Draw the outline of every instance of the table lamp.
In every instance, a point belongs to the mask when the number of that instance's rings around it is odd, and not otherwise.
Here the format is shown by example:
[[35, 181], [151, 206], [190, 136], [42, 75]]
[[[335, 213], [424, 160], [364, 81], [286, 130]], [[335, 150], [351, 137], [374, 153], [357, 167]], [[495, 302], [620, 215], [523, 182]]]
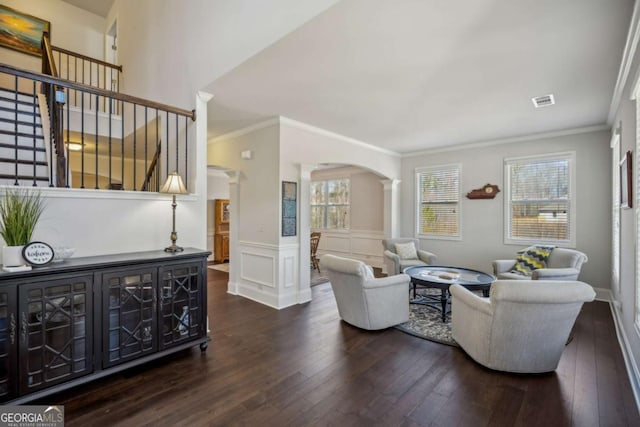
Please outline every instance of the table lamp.
[[175, 224], [175, 213], [177, 205], [176, 198], [176, 194], [187, 194], [188, 192], [184, 184], [180, 175], [176, 172], [173, 172], [168, 175], [166, 180], [159, 193], [173, 194], [173, 200], [172, 204], [173, 214], [172, 231], [170, 237], [172, 242], [171, 246], [164, 248], [165, 252], [170, 252], [174, 253], [183, 251], [183, 248], [176, 245], [177, 235]]

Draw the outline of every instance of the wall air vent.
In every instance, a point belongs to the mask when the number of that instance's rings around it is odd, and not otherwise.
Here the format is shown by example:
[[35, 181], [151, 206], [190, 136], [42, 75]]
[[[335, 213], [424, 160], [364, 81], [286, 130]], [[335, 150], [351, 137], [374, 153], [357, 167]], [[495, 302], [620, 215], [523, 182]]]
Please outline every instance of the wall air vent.
[[537, 108], [545, 107], [547, 106], [554, 105], [555, 103], [554, 95], [552, 94], [548, 94], [550, 95], [546, 95], [532, 98], [532, 101], [536, 109]]

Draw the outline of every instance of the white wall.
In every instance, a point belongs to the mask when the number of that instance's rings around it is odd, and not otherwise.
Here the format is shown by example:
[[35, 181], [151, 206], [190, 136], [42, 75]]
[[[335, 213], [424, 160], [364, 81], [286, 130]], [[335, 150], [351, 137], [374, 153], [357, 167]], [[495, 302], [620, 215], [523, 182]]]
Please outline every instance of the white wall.
[[[640, 229], [640, 218], [635, 217], [640, 200], [637, 196], [640, 192], [640, 175], [638, 171], [638, 163], [639, 157], [637, 141], [640, 137], [639, 126], [637, 122], [636, 110], [638, 106], [638, 101], [631, 101], [640, 73], [640, 54], [636, 46], [635, 53], [627, 49], [629, 70], [626, 83], [621, 85], [620, 100], [614, 110], [615, 116], [612, 122], [614, 128], [621, 127], [620, 144], [620, 152], [622, 157], [628, 150], [633, 153], [633, 209], [620, 209], [620, 293], [613, 292], [613, 299], [618, 303], [613, 306], [614, 316], [626, 363], [631, 374], [631, 383], [635, 393], [636, 401], [640, 406], [640, 329], [634, 325], [634, 319], [638, 295], [636, 287], [636, 277], [640, 273], [637, 269], [640, 265], [636, 266], [638, 248], [636, 244], [636, 239]], [[637, 27], [638, 10], [634, 10], [634, 22]], [[630, 29], [638, 34], [638, 27]], [[617, 162], [622, 159], [613, 159]], [[609, 158], [611, 163], [611, 152]]]
[[[338, 0], [315, 0], [311, 2], [301, 2], [297, 0], [271, 0], [267, 2], [258, 2], [250, 0], [190, 0], [187, 8], [185, 2], [166, 0], [116, 0], [106, 20], [109, 24], [117, 18], [119, 43], [118, 59], [124, 66], [123, 84], [124, 92], [189, 109], [193, 106], [192, 97], [196, 90], [206, 90], [206, 86], [222, 75], [334, 4]], [[145, 60], [139, 60], [142, 53]]]
[[[277, 118], [208, 141], [207, 164], [228, 169], [237, 174], [230, 187], [231, 216], [238, 218], [230, 223], [231, 250], [230, 291], [278, 308], [306, 301], [310, 298], [309, 281], [309, 204], [308, 200], [310, 175], [303, 179], [303, 171], [306, 166], [325, 162], [336, 164], [357, 164], [368, 170], [380, 170], [392, 177], [400, 176], [400, 157], [349, 139], [283, 118]], [[281, 237], [281, 181], [290, 181], [298, 183], [298, 228], [296, 236]], [[363, 224], [380, 228], [380, 218], [357, 214], [363, 217]], [[251, 151], [251, 159], [241, 159], [242, 151]], [[380, 197], [376, 194], [375, 203], [380, 204]], [[369, 188], [370, 184], [363, 184], [363, 188]]]
[[299, 164], [313, 165], [328, 164], [338, 164], [358, 166], [376, 173], [388, 179], [395, 179], [400, 177], [401, 163], [401, 157], [389, 151], [377, 148], [352, 139], [289, 119], [281, 118], [281, 124], [282, 174], [284, 179], [296, 180], [299, 175]]
[[[117, 18], [119, 43], [118, 59], [123, 66], [121, 92], [188, 109], [198, 106], [197, 93], [218, 77], [333, 4], [336, 0], [301, 2], [294, 0], [278, 0], [262, 4], [249, 1], [191, 1], [188, 8], [182, 2], [150, 0], [116, 0], [106, 20], [58, 0], [3, 1], [3, 4], [51, 21], [53, 44], [94, 57], [102, 57], [104, 50], [103, 32]], [[35, 232], [44, 239], [76, 247], [76, 256], [116, 253], [126, 251], [161, 249], [169, 244], [168, 238], [171, 227], [170, 196], [98, 192], [58, 192], [45, 190], [50, 201], [41, 225]], [[177, 220], [178, 244], [202, 248], [206, 247], [206, 182], [205, 141], [201, 144], [196, 141], [207, 130], [200, 125], [206, 116], [206, 109], [198, 113], [199, 121], [190, 125], [189, 196], [178, 196]], [[40, 70], [39, 59], [2, 49], [3, 61]], [[263, 232], [276, 242], [278, 233], [269, 221], [270, 229]], [[268, 224], [260, 219], [260, 206], [253, 212], [257, 224]], [[277, 217], [277, 205], [265, 214]], [[278, 200], [274, 184], [273, 200]]]
[[[51, 26], [51, 41], [54, 46], [60, 47], [98, 59], [104, 58], [104, 40], [105, 22], [104, 18], [81, 9], [68, 3], [58, 0], [5, 0], [1, 3], [16, 10], [50, 22]], [[41, 71], [41, 58], [22, 53], [4, 48], [0, 48], [2, 56], [1, 62], [39, 72]]]
[[[541, 154], [572, 151], [576, 151], [577, 190], [575, 197], [577, 205], [577, 227], [576, 248], [588, 255], [589, 261], [583, 267], [580, 279], [597, 288], [609, 289], [611, 265], [610, 246], [611, 239], [610, 232], [611, 169], [609, 157], [610, 131], [600, 131], [480, 147], [468, 147], [454, 150], [435, 152], [403, 158], [402, 193], [402, 235], [414, 237], [416, 212], [415, 168], [419, 167], [457, 163], [462, 164], [461, 181], [461, 225], [462, 241], [427, 239], [421, 241], [422, 248], [438, 255], [438, 264], [463, 266], [491, 272], [491, 261], [497, 259], [514, 259], [516, 251], [523, 245], [508, 245], [504, 243], [504, 203], [505, 187], [503, 162], [505, 158]], [[465, 197], [466, 193], [488, 183], [498, 184], [501, 190], [495, 199], [471, 200]]]

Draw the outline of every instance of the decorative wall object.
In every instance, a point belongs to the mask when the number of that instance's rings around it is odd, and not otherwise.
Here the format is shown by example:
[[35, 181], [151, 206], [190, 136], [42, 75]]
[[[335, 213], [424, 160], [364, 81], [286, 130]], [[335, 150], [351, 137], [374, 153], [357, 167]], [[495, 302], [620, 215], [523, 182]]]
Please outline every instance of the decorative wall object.
[[490, 184], [485, 184], [482, 188], [473, 190], [467, 193], [466, 197], [470, 199], [493, 199], [497, 194], [500, 190], [498, 186]]
[[42, 39], [44, 31], [50, 34], [50, 23], [46, 21], [10, 8], [4, 5], [0, 5], [0, 46], [6, 47], [21, 52], [40, 57], [42, 53], [41, 46]]
[[632, 155], [631, 151], [627, 151], [624, 157], [620, 163], [620, 206], [623, 208], [633, 208], [632, 178]]
[[282, 181], [282, 237], [291, 236], [296, 236], [297, 224], [297, 182], [292, 182]]

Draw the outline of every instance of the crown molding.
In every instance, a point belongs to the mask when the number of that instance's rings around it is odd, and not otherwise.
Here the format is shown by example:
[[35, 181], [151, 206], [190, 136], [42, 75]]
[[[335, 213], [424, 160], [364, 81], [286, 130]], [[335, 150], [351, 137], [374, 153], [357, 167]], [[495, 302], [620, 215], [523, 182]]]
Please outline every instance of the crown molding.
[[[627, 82], [640, 37], [640, 9], [639, 2], [635, 1], [634, 7], [621, 62], [608, 114], [607, 123], [611, 125], [615, 119], [616, 114], [623, 95], [623, 92]], [[635, 83], [629, 96], [632, 100], [636, 92], [639, 81], [639, 76], [637, 71], [634, 80]]]
[[276, 125], [280, 123], [278, 117], [275, 117], [232, 131], [215, 137], [208, 140], [208, 144], [213, 144], [229, 139], [236, 138], [240, 136], [252, 133], [264, 128], [270, 127]]
[[352, 138], [301, 122], [281, 116], [277, 117], [268, 119], [258, 123], [212, 138], [208, 140], [208, 144], [214, 144], [224, 140], [234, 138], [257, 131], [264, 128], [278, 124], [295, 128], [319, 135], [327, 137], [358, 146], [383, 153], [384, 154], [396, 157], [400, 157], [401, 153], [375, 146], [371, 144]]
[[397, 152], [379, 147], [373, 145], [356, 139], [339, 134], [314, 126], [281, 116], [279, 118], [281, 124], [310, 132], [319, 135], [339, 140], [343, 142], [355, 145], [372, 150], [380, 152], [384, 154], [396, 157], [401, 157], [401, 154]]
[[598, 125], [571, 129], [533, 134], [502, 139], [479, 142], [450, 146], [440, 147], [403, 154], [402, 158], [414, 157], [423, 155], [462, 150], [486, 147], [505, 144], [524, 142], [535, 140], [580, 134], [606, 130], [610, 130], [610, 126], [607, 124]]

